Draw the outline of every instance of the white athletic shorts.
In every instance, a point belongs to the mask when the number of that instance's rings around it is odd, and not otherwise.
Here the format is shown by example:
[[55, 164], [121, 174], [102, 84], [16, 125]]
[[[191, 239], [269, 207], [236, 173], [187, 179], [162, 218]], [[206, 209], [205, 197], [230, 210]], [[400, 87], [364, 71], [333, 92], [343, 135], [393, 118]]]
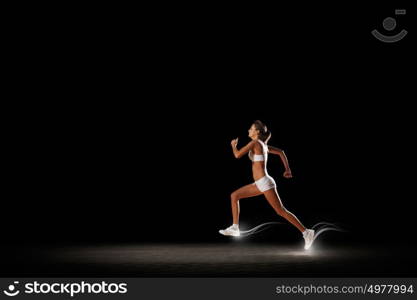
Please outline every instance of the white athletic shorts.
[[276, 188], [276, 184], [274, 180], [271, 176], [267, 175], [255, 181], [254, 183], [261, 192], [267, 191], [267, 190], [271, 189]]

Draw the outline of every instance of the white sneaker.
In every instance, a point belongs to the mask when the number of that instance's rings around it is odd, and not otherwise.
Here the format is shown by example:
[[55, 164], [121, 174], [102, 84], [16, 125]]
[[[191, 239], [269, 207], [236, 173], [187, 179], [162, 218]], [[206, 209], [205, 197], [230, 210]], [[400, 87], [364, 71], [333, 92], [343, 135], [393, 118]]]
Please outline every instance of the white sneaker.
[[314, 237], [315, 231], [311, 229], [306, 229], [303, 233], [304, 241], [305, 239], [305, 244], [304, 249], [306, 250], [310, 248], [314, 240]]
[[220, 233], [226, 236], [240, 236], [240, 230], [233, 227], [233, 225], [229, 227], [228, 228], [223, 230], [219, 230], [219, 234]]

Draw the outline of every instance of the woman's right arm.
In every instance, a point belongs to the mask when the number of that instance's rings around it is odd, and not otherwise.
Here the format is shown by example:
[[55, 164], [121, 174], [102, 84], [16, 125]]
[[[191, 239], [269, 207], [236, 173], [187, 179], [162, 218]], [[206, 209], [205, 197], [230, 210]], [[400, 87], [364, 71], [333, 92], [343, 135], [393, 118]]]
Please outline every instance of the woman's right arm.
[[281, 160], [283, 163], [285, 167], [284, 177], [288, 178], [292, 177], [291, 170], [289, 166], [288, 160], [283, 150], [275, 147], [271, 146], [268, 145], [268, 148], [269, 152], [280, 156]]

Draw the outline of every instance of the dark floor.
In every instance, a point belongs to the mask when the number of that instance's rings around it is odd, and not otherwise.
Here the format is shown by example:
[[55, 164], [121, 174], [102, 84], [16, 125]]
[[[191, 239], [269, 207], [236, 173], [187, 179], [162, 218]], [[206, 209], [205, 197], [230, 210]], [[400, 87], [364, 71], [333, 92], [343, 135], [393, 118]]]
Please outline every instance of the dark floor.
[[350, 246], [315, 244], [312, 249], [305, 251], [301, 245], [259, 244], [232, 243], [221, 244], [174, 244], [110, 244], [53, 246], [49, 245], [1, 246], [0, 277], [68, 277], [72, 276], [107, 277], [358, 277], [415, 277], [417, 273], [416, 268], [416, 246], [368, 246], [364, 245]]

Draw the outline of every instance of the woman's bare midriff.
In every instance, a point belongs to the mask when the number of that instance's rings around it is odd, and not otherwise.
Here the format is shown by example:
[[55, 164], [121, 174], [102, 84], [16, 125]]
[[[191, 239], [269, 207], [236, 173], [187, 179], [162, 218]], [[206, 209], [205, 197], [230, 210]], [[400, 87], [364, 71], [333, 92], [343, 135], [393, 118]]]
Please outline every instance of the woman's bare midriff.
[[265, 166], [264, 162], [262, 161], [258, 161], [256, 162], [252, 162], [252, 167], [253, 177], [255, 181], [258, 180], [266, 175]]

